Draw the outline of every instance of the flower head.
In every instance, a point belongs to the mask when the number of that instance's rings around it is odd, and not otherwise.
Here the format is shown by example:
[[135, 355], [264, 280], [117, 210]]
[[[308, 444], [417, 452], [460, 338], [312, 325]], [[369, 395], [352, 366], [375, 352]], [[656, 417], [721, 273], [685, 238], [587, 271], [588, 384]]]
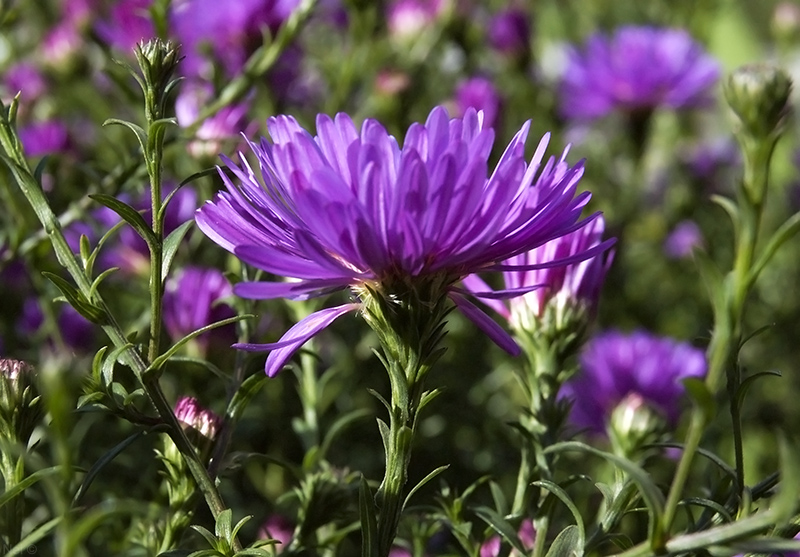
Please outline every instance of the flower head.
[[573, 119], [594, 119], [602, 117], [615, 110], [635, 111], [652, 109], [662, 106], [677, 109], [699, 106], [711, 102], [711, 89], [717, 81], [720, 71], [718, 63], [684, 30], [643, 27], [622, 27], [611, 38], [598, 34], [591, 36], [582, 51], [571, 49], [566, 70], [561, 82], [561, 112], [565, 117]]
[[499, 93], [493, 83], [488, 79], [484, 77], [474, 77], [463, 81], [458, 85], [455, 94], [455, 100], [458, 111], [462, 115], [470, 108], [483, 111], [484, 117], [484, 125], [487, 127], [494, 127], [497, 120], [500, 109], [501, 102]]
[[614, 408], [629, 395], [638, 395], [645, 404], [659, 413], [669, 422], [675, 424], [680, 414], [680, 400], [684, 392], [682, 380], [691, 377], [703, 377], [708, 369], [703, 351], [684, 343], [665, 337], [658, 337], [642, 331], [626, 334], [616, 331], [610, 331], [596, 337], [586, 346], [581, 357], [581, 372], [564, 386], [563, 394], [573, 400], [571, 419], [574, 424], [595, 433], [603, 433]]
[[[504, 331], [451, 286], [470, 273], [481, 271], [526, 269], [532, 266], [502, 264], [504, 260], [582, 227], [579, 216], [590, 194], [575, 195], [583, 165], [569, 166], [563, 156], [541, 165], [549, 137], [543, 138], [530, 164], [525, 163], [524, 148], [529, 122], [516, 134], [492, 173], [487, 170], [494, 134], [477, 111], [468, 110], [462, 118], [449, 119], [446, 110], [437, 106], [424, 124], [411, 124], [402, 147], [377, 121], [366, 119], [359, 131], [348, 115], [318, 116], [316, 138], [289, 116], [272, 117], [268, 123], [272, 140], [249, 144], [261, 169], [260, 180], [245, 159], [240, 166], [223, 157], [233, 177], [220, 173], [227, 188], [199, 210], [196, 219], [201, 230], [214, 241], [250, 265], [292, 280], [284, 282], [246, 282], [235, 285], [234, 292], [241, 297], [302, 299], [352, 287], [358, 295], [368, 289], [390, 295], [400, 289], [448, 294], [462, 312], [510, 352], [519, 350]], [[360, 304], [352, 303], [316, 312], [292, 327], [280, 342], [266, 345], [239, 345], [240, 349], [273, 350], [267, 360], [267, 372], [273, 376], [305, 341], [346, 312], [360, 309]], [[572, 258], [570, 262], [585, 259], [607, 246], [601, 246]], [[494, 297], [519, 294], [502, 292], [489, 294]], [[541, 266], [564, 264], [562, 260]]]
[[213, 440], [219, 430], [221, 419], [213, 412], [203, 407], [196, 398], [188, 397], [182, 397], [176, 402], [175, 409], [175, 413], [177, 420], [187, 427], [191, 428], [207, 439]]

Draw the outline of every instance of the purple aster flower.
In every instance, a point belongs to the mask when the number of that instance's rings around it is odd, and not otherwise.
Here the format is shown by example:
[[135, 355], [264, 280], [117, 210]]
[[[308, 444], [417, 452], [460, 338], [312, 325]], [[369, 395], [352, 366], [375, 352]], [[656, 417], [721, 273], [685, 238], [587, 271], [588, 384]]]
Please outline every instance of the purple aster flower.
[[149, 14], [149, 9], [153, 0], [120, 0], [113, 3], [105, 19], [98, 21], [95, 26], [96, 33], [105, 43], [121, 51], [132, 54], [133, 49], [138, 42], [150, 40], [155, 37], [155, 30]]
[[582, 51], [573, 49], [569, 52], [566, 70], [561, 83], [561, 113], [569, 119], [594, 119], [602, 117], [617, 109], [628, 111], [649, 110], [661, 106], [678, 109], [700, 106], [712, 102], [712, 91], [720, 72], [719, 64], [684, 30], [643, 27], [622, 27], [611, 37], [596, 34], [590, 38]]
[[262, 28], [267, 28], [274, 34], [299, 4], [299, 0], [231, 0], [225, 3], [224, 10], [220, 10], [218, 0], [175, 0], [171, 7], [171, 24], [177, 39], [182, 43], [185, 57], [182, 63], [182, 72], [192, 76], [209, 76], [211, 60], [206, 56], [209, 51], [220, 62], [227, 75], [234, 75], [240, 71], [248, 56], [261, 42]]
[[[248, 107], [245, 103], [225, 107], [202, 123], [195, 134], [195, 138], [188, 143], [188, 151], [194, 158], [206, 157], [211, 155], [215, 156], [220, 152], [223, 142], [237, 136], [244, 126]], [[207, 83], [194, 82], [184, 83], [175, 102], [175, 113], [179, 126], [188, 127], [196, 121], [200, 113], [201, 108], [205, 106], [213, 99], [214, 91], [212, 86]]]
[[488, 31], [489, 44], [498, 51], [506, 55], [515, 56], [523, 55], [528, 51], [531, 31], [530, 21], [526, 12], [518, 8], [507, 8], [494, 15], [489, 22]]
[[207, 439], [214, 439], [221, 425], [221, 419], [213, 412], [203, 407], [196, 398], [189, 397], [182, 397], [176, 402], [175, 409], [175, 413], [177, 420], [186, 426], [195, 430]]
[[[92, 345], [95, 335], [94, 325], [81, 316], [70, 304], [59, 304], [56, 309], [57, 313], [56, 320], [61, 337], [68, 348], [75, 350], [88, 350]], [[22, 314], [17, 324], [17, 329], [21, 336], [35, 335], [44, 322], [44, 317], [40, 303], [36, 297], [25, 299], [22, 309]]]
[[[548, 306], [553, 305], [558, 315], [563, 316], [565, 311], [572, 309], [584, 309], [592, 313], [596, 305], [605, 276], [612, 260], [612, 254], [599, 253], [593, 257], [570, 265], [545, 267], [504, 273], [506, 290], [516, 291], [536, 286], [540, 288], [507, 302], [489, 299], [484, 302], [509, 320], [515, 329], [529, 331], [536, 329], [536, 322], [543, 317]], [[591, 222], [582, 228], [553, 240], [528, 252], [517, 255], [507, 260], [508, 265], [523, 266], [540, 266], [548, 262], [568, 259], [603, 244], [604, 220], [600, 214]], [[491, 289], [476, 275], [471, 275], [464, 280], [464, 285], [474, 292], [485, 292]]]
[[[232, 288], [222, 272], [213, 268], [187, 267], [175, 277], [171, 277], [166, 283], [164, 297], [164, 325], [170, 337], [175, 341], [196, 330], [220, 320], [232, 317], [236, 314], [231, 307], [219, 301], [232, 295]], [[209, 339], [207, 334], [215, 332], [233, 339], [231, 327], [226, 329], [216, 329], [194, 339], [198, 344], [202, 352], [205, 352]]]
[[[222, 157], [235, 179], [220, 173], [227, 188], [199, 210], [196, 219], [201, 230], [214, 241], [250, 265], [291, 280], [283, 282], [244, 282], [233, 287], [238, 296], [259, 299], [280, 298], [303, 299], [351, 287], [358, 296], [371, 289], [390, 294], [400, 288], [415, 289], [425, 284], [448, 294], [457, 307], [497, 342], [514, 354], [520, 350], [507, 333], [451, 286], [466, 275], [480, 271], [522, 270], [569, 263], [588, 258], [608, 247], [602, 244], [574, 257], [539, 265], [514, 265], [501, 262], [582, 227], [587, 221], [577, 221], [590, 196], [587, 191], [575, 196], [583, 165], [569, 166], [563, 158], [541, 163], [550, 137], [544, 136], [529, 165], [523, 157], [530, 121], [516, 134], [492, 173], [487, 173], [494, 132], [483, 125], [482, 114], [470, 109], [462, 118], [449, 119], [446, 110], [437, 106], [424, 124], [411, 124], [402, 146], [375, 120], [367, 119], [359, 131], [347, 114], [318, 115], [315, 138], [288, 115], [270, 118], [268, 125], [272, 142], [249, 143], [261, 169], [260, 180], [242, 155], [241, 167]], [[265, 371], [272, 377], [304, 342], [345, 313], [361, 308], [357, 302], [317, 311], [291, 328], [277, 344], [236, 346], [252, 350], [271, 350]], [[528, 290], [486, 294], [495, 297], [519, 295]]]
[[563, 387], [562, 394], [573, 401], [571, 419], [576, 426], [601, 434], [605, 431], [607, 421], [615, 407], [629, 395], [638, 395], [649, 407], [658, 412], [671, 424], [676, 423], [680, 413], [680, 402], [685, 390], [681, 380], [691, 377], [701, 378], [706, 374], [707, 364], [703, 351], [688, 344], [665, 337], [657, 337], [643, 331], [626, 334], [616, 331], [610, 331], [596, 337], [586, 345], [581, 356], [581, 371]]
[[703, 235], [698, 225], [694, 221], [686, 220], [678, 223], [665, 240], [663, 248], [665, 254], [672, 259], [680, 259], [691, 256], [693, 249], [703, 245]]
[[68, 150], [70, 146], [70, 141], [69, 132], [66, 125], [62, 122], [57, 120], [46, 121], [33, 123], [19, 128], [19, 137], [27, 156], [32, 157], [36, 157], [48, 154], [64, 152]]
[[455, 100], [458, 113], [463, 116], [470, 107], [476, 110], [482, 110], [484, 115], [484, 125], [488, 127], [494, 127], [500, 110], [501, 101], [498, 91], [489, 79], [482, 77], [474, 77], [461, 82], [457, 87], [455, 94]]

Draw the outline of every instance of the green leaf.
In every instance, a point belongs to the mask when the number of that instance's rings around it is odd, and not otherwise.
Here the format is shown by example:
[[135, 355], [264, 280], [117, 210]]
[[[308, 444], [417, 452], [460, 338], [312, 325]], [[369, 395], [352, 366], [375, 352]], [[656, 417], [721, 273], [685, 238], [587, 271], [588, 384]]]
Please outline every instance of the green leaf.
[[162, 248], [162, 281], [166, 280], [173, 260], [179, 246], [188, 231], [194, 224], [195, 220], [188, 220], [172, 231], [165, 239]]
[[55, 466], [38, 470], [32, 473], [19, 482], [15, 484], [10, 488], [6, 489], [0, 496], [0, 508], [20, 494], [26, 489], [44, 478], [54, 475], [62, 471], [62, 465]]
[[262, 372], [250, 376], [240, 385], [230, 402], [227, 409], [226, 414], [230, 419], [237, 420], [240, 418], [250, 400], [255, 396], [263, 385], [268, 379], [267, 375]]
[[323, 456], [327, 453], [331, 446], [338, 436], [358, 421], [371, 415], [373, 413], [368, 409], [356, 409], [345, 414], [337, 419], [326, 433], [321, 444], [320, 451]]
[[183, 186], [198, 179], [212, 174], [216, 176], [218, 175], [218, 167], [211, 167], [198, 172], [191, 175], [179, 183], [179, 187]]
[[79, 242], [79, 251], [81, 259], [88, 276], [90, 273], [90, 269], [87, 268], [87, 264], [90, 260], [91, 252], [92, 251], [90, 246], [88, 236], [81, 234]]
[[583, 546], [581, 542], [577, 527], [574, 525], [570, 525], [560, 532], [551, 545], [545, 557], [581, 557], [583, 554]]
[[508, 502], [505, 496], [501, 487], [494, 481], [490, 481], [489, 486], [492, 496], [495, 507], [501, 515], [505, 515], [510, 511], [509, 507]]
[[696, 497], [692, 497], [683, 500], [681, 503], [685, 505], [693, 505], [702, 507], [711, 510], [717, 514], [726, 522], [733, 522], [733, 519], [728, 511], [720, 504], [712, 500]]
[[160, 370], [167, 361], [188, 342], [198, 336], [216, 328], [254, 317], [254, 315], [249, 314], [245, 314], [222, 320], [216, 322], [201, 328], [185, 336], [178, 341], [163, 354], [154, 360], [150, 365], [146, 371], [151, 372]]
[[147, 506], [137, 501], [131, 500], [107, 500], [91, 508], [80, 515], [80, 519], [71, 525], [68, 533], [64, 555], [77, 555], [77, 549], [89, 535], [95, 532], [100, 524], [118, 515], [145, 515], [149, 510]]
[[132, 226], [142, 239], [152, 248], [158, 241], [150, 226], [144, 219], [141, 213], [129, 205], [107, 194], [91, 194], [89, 197], [115, 212], [126, 222]]
[[133, 443], [146, 433], [143, 431], [138, 431], [116, 445], [99, 459], [93, 465], [86, 474], [73, 499], [73, 505], [79, 504], [81, 500], [97, 475], [103, 468]]
[[527, 551], [522, 544], [517, 535], [515, 528], [502, 516], [493, 509], [485, 506], [480, 506], [472, 510], [516, 550], [525, 555]]
[[648, 510], [650, 526], [649, 539], [653, 540], [659, 537], [662, 524], [662, 519], [664, 512], [664, 496], [653, 481], [648, 473], [631, 461], [610, 453], [605, 452], [580, 442], [569, 441], [555, 444], [545, 449], [544, 454], [574, 451], [588, 453], [603, 458], [624, 471], [638, 486]]
[[710, 195], [710, 200], [724, 209], [731, 219], [735, 231], [738, 231], [740, 224], [739, 208], [733, 200], [717, 194]]
[[418, 412], [420, 412], [431, 402], [441, 394], [442, 390], [438, 388], [428, 391], [424, 392], [421, 397], [418, 409]]
[[234, 526], [232, 531], [230, 535], [230, 541], [233, 542], [233, 539], [237, 536], [240, 529], [249, 521], [253, 518], [253, 515], [249, 515], [244, 517]]
[[206, 540], [208, 544], [212, 546], [216, 546], [217, 542], [217, 537], [211, 532], [205, 528], [201, 526], [197, 525], [191, 525], [190, 527], [199, 533]]
[[760, 252], [760, 256], [750, 270], [747, 279], [749, 286], [756, 280], [763, 269], [768, 263], [780, 247], [800, 230], [800, 212], [793, 215], [779, 227], [771, 237], [766, 246]]
[[413, 495], [420, 489], [429, 482], [437, 476], [449, 468], [450, 465], [444, 465], [435, 469], [427, 475], [418, 483], [410, 490], [404, 501], [402, 508], [405, 508]]
[[217, 366], [207, 360], [201, 358], [186, 356], [174, 356], [169, 360], [174, 363], [180, 363], [196, 365], [207, 370], [225, 383], [230, 383], [231, 379], [230, 375], [222, 370]]
[[57, 275], [43, 270], [42, 274], [52, 282], [61, 292], [66, 300], [76, 311], [90, 322], [101, 325], [106, 323], [106, 315], [103, 309], [87, 300], [85, 296], [69, 283], [68, 281]]
[[102, 368], [102, 376], [106, 386], [114, 385], [113, 377], [114, 369], [116, 362], [120, 361], [122, 354], [129, 349], [133, 348], [134, 344], [127, 343], [127, 344], [117, 347], [110, 353], [103, 363]]
[[11, 557], [19, 555], [31, 555], [31, 548], [36, 549], [36, 542], [46, 537], [64, 519], [66, 515], [61, 515], [41, 525], [36, 528], [22, 539], [14, 546], [3, 553], [4, 557]]
[[751, 553], [762, 554], [789, 553], [790, 552], [800, 552], [800, 540], [792, 539], [786, 539], [771, 537], [761, 537], [753, 539], [733, 543], [728, 546], [733, 551], [739, 554]]
[[582, 554], [585, 543], [585, 527], [582, 515], [570, 497], [561, 487], [554, 483], [546, 480], [533, 481], [532, 484], [545, 489], [560, 499], [565, 504], [572, 514], [575, 519], [578, 532], [578, 545], [581, 549], [580, 553]]
[[378, 533], [372, 493], [365, 477], [361, 475], [359, 490], [359, 511], [361, 526], [362, 542], [361, 557], [373, 557], [378, 554]]
[[736, 394], [736, 403], [739, 408], [741, 408], [745, 397], [750, 388], [754, 383], [757, 380], [763, 377], [771, 376], [778, 377], [782, 377], [781, 372], [774, 370], [770, 370], [768, 371], [760, 372], [748, 377], [744, 380], [740, 384]]
[[91, 285], [90, 290], [90, 296], [93, 297], [96, 293], [97, 289], [103, 280], [115, 272], [120, 269], [117, 267], [112, 267], [107, 269], [95, 278]]
[[689, 377], [682, 380], [685, 389], [694, 403], [702, 412], [708, 424], [717, 413], [717, 406], [714, 397], [703, 380], [696, 377]]
[[[715, 464], [735, 483], [737, 480], [737, 476], [736, 471], [721, 458], [708, 450], [702, 448], [698, 448], [697, 453]], [[683, 444], [675, 443], [658, 443], [647, 446], [654, 447], [675, 448], [683, 450], [684, 446]]]
[[723, 290], [722, 285], [725, 278], [716, 263], [712, 260], [708, 254], [702, 251], [695, 250], [693, 253], [693, 259], [698, 268], [698, 271], [706, 287], [706, 290], [709, 294], [712, 304], [717, 312], [721, 310], [723, 299]]
[[50, 156], [48, 155], [44, 155], [39, 162], [35, 168], [33, 172], [33, 176], [37, 183], [42, 184], [42, 176], [46, 167], [48, 160], [49, 162]]
[[[147, 153], [147, 134], [143, 128], [134, 123], [115, 118], [111, 118], [104, 121], [103, 126], [112, 125], [121, 125], [131, 130], [135, 135], [141, 147], [142, 153]], [[139, 77], [134, 73], [134, 77]]]

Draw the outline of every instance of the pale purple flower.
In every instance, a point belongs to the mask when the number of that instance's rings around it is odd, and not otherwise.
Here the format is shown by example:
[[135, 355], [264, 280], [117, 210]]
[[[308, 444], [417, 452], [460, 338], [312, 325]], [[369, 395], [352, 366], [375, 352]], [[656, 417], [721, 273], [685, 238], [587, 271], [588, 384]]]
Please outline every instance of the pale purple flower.
[[494, 127], [500, 110], [501, 102], [499, 93], [493, 83], [488, 79], [484, 77], [473, 77], [459, 83], [456, 89], [455, 96], [456, 105], [459, 117], [463, 115], [470, 108], [484, 112], [484, 125], [488, 127]]
[[71, 22], [64, 22], [56, 25], [50, 29], [42, 41], [41, 52], [44, 59], [49, 66], [54, 68], [63, 69], [77, 54], [84, 46], [84, 39], [79, 29]]
[[713, 88], [720, 74], [719, 63], [712, 57], [682, 29], [663, 29], [647, 27], [622, 27], [610, 37], [599, 34], [591, 36], [582, 50], [570, 49], [560, 88], [561, 114], [570, 119], [594, 119], [602, 117], [615, 110], [631, 111], [650, 110], [661, 106], [677, 109], [706, 105], [713, 100]]
[[643, 331], [638, 331], [628, 334], [616, 331], [609, 331], [595, 337], [585, 346], [580, 359], [581, 369], [575, 377], [564, 385], [561, 395], [573, 401], [571, 419], [574, 424], [591, 432], [601, 434], [605, 431], [607, 421], [615, 407], [629, 395], [637, 395], [651, 408], [657, 412], [671, 424], [675, 424], [680, 414], [684, 388], [681, 381], [689, 377], [703, 378], [708, 368], [703, 350], [667, 337], [659, 337]]
[[227, 75], [235, 75], [240, 71], [248, 57], [261, 43], [262, 29], [267, 29], [274, 34], [297, 7], [300, 0], [227, 0], [222, 10], [218, 0], [174, 0], [171, 6], [170, 22], [176, 38], [183, 46], [182, 53], [185, 57], [182, 63], [182, 72], [191, 76], [209, 77], [212, 60], [206, 54], [210, 52], [215, 60], [219, 62]]
[[[260, 179], [243, 156], [241, 166], [223, 157], [234, 178], [220, 172], [226, 189], [199, 210], [196, 219], [201, 230], [215, 242], [250, 265], [291, 280], [276, 282], [246, 282], [235, 285], [237, 296], [260, 299], [281, 298], [302, 299], [352, 287], [357, 291], [367, 285], [413, 284], [438, 279], [445, 289], [467, 275], [479, 271], [523, 270], [537, 266], [505, 264], [505, 260], [586, 225], [578, 218], [590, 195], [586, 192], [576, 195], [577, 184], [583, 172], [582, 162], [571, 168], [563, 156], [541, 165], [549, 138], [544, 136], [529, 165], [523, 158], [530, 121], [517, 133], [491, 173], [487, 169], [495, 133], [484, 125], [482, 115], [471, 109], [462, 118], [449, 119], [446, 110], [437, 106], [424, 124], [411, 124], [402, 147], [376, 120], [366, 119], [359, 131], [348, 115], [318, 116], [316, 138], [289, 116], [273, 117], [267, 122], [272, 139], [249, 144], [261, 168]], [[356, 302], [315, 312], [291, 328], [278, 343], [237, 346], [249, 350], [271, 350], [265, 370], [273, 376], [304, 342], [345, 313], [361, 308]], [[520, 350], [506, 332], [462, 295], [463, 291], [450, 289], [450, 297], [458, 308], [503, 347], [515, 354]], [[553, 266], [586, 259], [608, 247], [602, 245], [567, 259], [540, 265]], [[493, 297], [519, 295], [530, 289], [486, 294]]]
[[[528, 270], [503, 272], [506, 289], [515, 291], [536, 286], [540, 287], [508, 302], [490, 299], [483, 301], [509, 321], [518, 330], [533, 330], [536, 321], [543, 317], [546, 307], [553, 303], [560, 310], [581, 305], [592, 313], [595, 308], [606, 273], [612, 261], [612, 253], [599, 253], [593, 257], [570, 265], [539, 268]], [[507, 264], [519, 266], [541, 265], [551, 261], [563, 260], [585, 252], [602, 244], [605, 225], [602, 215], [598, 215], [594, 220], [584, 227], [566, 235], [556, 238], [545, 244], [532, 250], [515, 256], [507, 260]], [[465, 287], [476, 292], [485, 292], [491, 289], [476, 275], [471, 275], [463, 281]]]
[[446, 7], [446, 0], [392, 0], [388, 5], [386, 14], [388, 31], [391, 36], [402, 40], [415, 37], [432, 25]]
[[520, 8], [505, 8], [493, 16], [489, 22], [488, 29], [488, 41], [493, 48], [507, 55], [517, 56], [524, 54], [528, 51], [531, 31], [530, 21], [527, 13]]
[[20, 127], [18, 131], [20, 140], [23, 146], [25, 154], [30, 157], [36, 157], [49, 154], [65, 152], [70, 148], [70, 138], [68, 129], [65, 123], [59, 120], [47, 120], [49, 121], [36, 122]]
[[[171, 338], [175, 341], [196, 330], [223, 319], [231, 318], [236, 314], [231, 307], [220, 301], [232, 295], [232, 287], [219, 269], [189, 266], [183, 269], [175, 276], [167, 280], [163, 299], [164, 309], [163, 317], [165, 328]], [[204, 351], [209, 341], [208, 335], [213, 332], [234, 338], [230, 326], [222, 329], [216, 329], [194, 339]]]
[[[197, 157], [215, 156], [220, 152], [223, 142], [238, 136], [245, 125], [245, 118], [249, 107], [244, 102], [224, 107], [215, 114], [204, 120], [189, 143], [187, 149], [192, 156]], [[179, 125], [183, 127], [187, 127], [195, 123], [200, 114], [201, 109], [209, 104], [214, 97], [214, 89], [210, 84], [201, 82], [186, 82], [182, 86], [179, 94], [175, 102], [175, 115]]]
[[203, 407], [196, 398], [188, 397], [181, 397], [176, 403], [174, 411], [177, 419], [182, 424], [195, 430], [208, 439], [214, 439], [221, 425], [221, 418], [211, 411]]
[[703, 245], [703, 237], [702, 232], [699, 227], [694, 221], [689, 220], [685, 220], [678, 223], [668, 235], [664, 243], [663, 249], [665, 254], [672, 259], [679, 259], [689, 257], [694, 249]]
[[[536, 536], [536, 532], [531, 520], [524, 520], [520, 527], [518, 534], [519, 539], [525, 549], [533, 549]], [[480, 557], [499, 557], [502, 543], [500, 535], [494, 535], [482, 544], [480, 550]], [[518, 550], [512, 550], [509, 556], [516, 557], [520, 557]]]

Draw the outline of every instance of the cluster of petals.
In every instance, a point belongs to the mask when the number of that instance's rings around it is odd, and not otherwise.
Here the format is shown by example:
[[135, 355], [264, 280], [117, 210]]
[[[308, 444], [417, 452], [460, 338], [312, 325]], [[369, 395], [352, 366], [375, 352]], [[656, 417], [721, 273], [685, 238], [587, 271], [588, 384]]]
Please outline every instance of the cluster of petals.
[[573, 401], [571, 419], [575, 425], [596, 433], [605, 432], [606, 423], [617, 404], [629, 395], [638, 395], [649, 407], [658, 412], [671, 423], [675, 423], [680, 415], [681, 401], [685, 390], [681, 380], [692, 377], [703, 378], [707, 371], [707, 362], [703, 351], [689, 344], [667, 337], [658, 337], [644, 331], [638, 331], [628, 334], [617, 331], [609, 331], [596, 337], [586, 345], [580, 358], [581, 370], [577, 376], [565, 385], [562, 394]]
[[630, 26], [619, 28], [613, 36], [598, 34], [591, 36], [582, 50], [571, 48], [560, 88], [561, 113], [567, 118], [589, 120], [602, 117], [616, 110], [628, 110], [652, 109], [662, 106], [679, 109], [704, 105], [712, 101], [712, 90], [720, 74], [719, 64], [685, 30]]
[[[529, 330], [534, 326], [534, 321], [543, 316], [547, 304], [555, 302], [559, 308], [564, 308], [570, 304], [583, 305], [591, 310], [595, 307], [607, 272], [614, 257], [609, 253], [600, 253], [590, 258], [570, 265], [542, 266], [552, 261], [560, 261], [583, 253], [602, 244], [605, 225], [602, 215], [598, 215], [585, 226], [571, 233], [552, 240], [542, 246], [515, 256], [505, 261], [509, 265], [524, 268], [503, 273], [506, 290], [519, 291], [529, 287], [541, 286], [535, 290], [506, 302], [494, 299], [487, 299], [483, 302], [509, 321], [516, 329]], [[471, 291], [484, 292], [490, 289], [478, 275], [473, 274], [463, 280], [464, 286]]]
[[[366, 119], [359, 130], [348, 115], [318, 116], [315, 137], [289, 116], [272, 117], [268, 123], [271, 139], [248, 144], [259, 164], [260, 178], [243, 155], [240, 166], [223, 157], [229, 171], [220, 173], [226, 187], [196, 213], [197, 224], [208, 237], [250, 265], [289, 280], [239, 283], [233, 292], [242, 297], [303, 299], [359, 285], [401, 280], [409, 284], [433, 275], [444, 276], [453, 283], [474, 272], [520, 270], [567, 264], [588, 258], [608, 247], [604, 244], [563, 260], [531, 265], [512, 265], [503, 261], [578, 229], [590, 222], [578, 220], [590, 194], [576, 192], [583, 165], [568, 166], [564, 156], [543, 162], [549, 136], [543, 137], [529, 165], [524, 152], [530, 121], [514, 137], [490, 174], [488, 162], [494, 139], [493, 129], [484, 126], [482, 114], [469, 109], [462, 118], [449, 118], [445, 108], [436, 107], [424, 124], [412, 123], [401, 146], [376, 120]], [[237, 346], [244, 349], [271, 350], [266, 367], [268, 375], [276, 374], [299, 346], [344, 313], [360, 309], [356, 302], [315, 312], [291, 328], [278, 343]], [[503, 347], [515, 354], [519, 349], [507, 333], [464, 297], [465, 292], [455, 287], [448, 293], [458, 308]], [[532, 290], [528, 287], [516, 290], [484, 293], [495, 298], [511, 297]]]

